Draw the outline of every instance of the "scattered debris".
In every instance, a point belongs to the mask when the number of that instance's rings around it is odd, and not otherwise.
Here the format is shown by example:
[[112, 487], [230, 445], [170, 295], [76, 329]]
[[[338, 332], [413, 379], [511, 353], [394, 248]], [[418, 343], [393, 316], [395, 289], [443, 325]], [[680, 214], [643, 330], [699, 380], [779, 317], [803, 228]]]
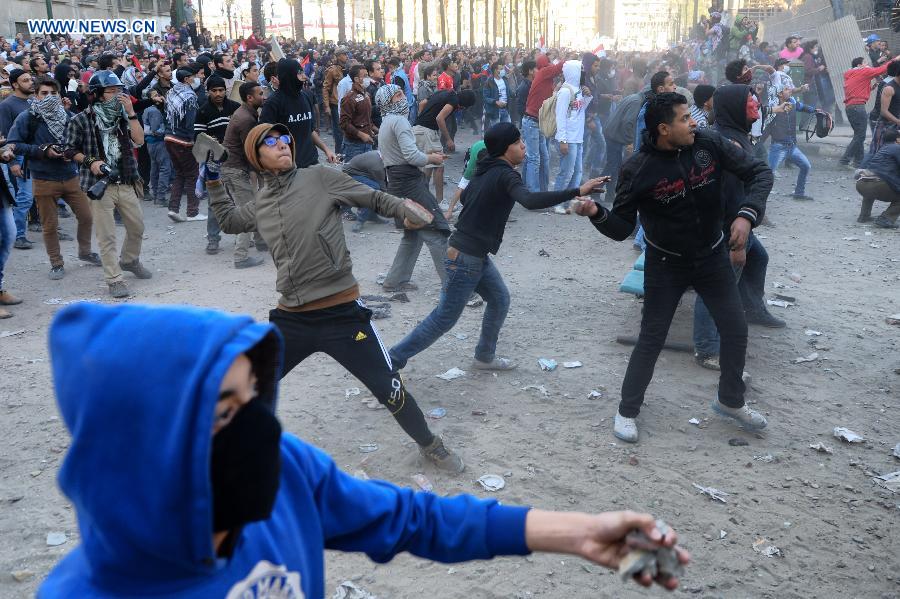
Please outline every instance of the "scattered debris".
[[835, 427], [833, 431], [833, 436], [849, 443], [861, 443], [865, 441], [864, 437], [844, 427]]
[[366, 304], [366, 306], [372, 313], [371, 319], [375, 320], [389, 318], [391, 315], [391, 303], [375, 303], [373, 304]]
[[10, 331], [4, 331], [0, 332], [0, 338], [4, 338], [23, 334], [26, 332], [23, 328], [22, 330]]
[[387, 273], [381, 273], [376, 276], [375, 280], [376, 284], [381, 285], [383, 284], [386, 279], [387, 275]]
[[473, 308], [482, 306], [484, 302], [483, 298], [479, 296], [469, 300], [466, 304], [467, 307]]
[[730, 446], [748, 446], [749, 442], [745, 439], [741, 438], [732, 438], [727, 441]]
[[814, 330], [808, 329], [804, 333], [808, 336], [816, 336], [814, 337], [822, 336], [823, 333]]
[[726, 531], [722, 530], [720, 530], [720, 537], [718, 538], [722, 539], [726, 538], [727, 534], [728, 534]]
[[433, 492], [434, 488], [432, 484], [424, 474], [418, 473], [412, 476], [413, 480], [420, 489], [427, 492]]
[[349, 398], [353, 396], [357, 396], [361, 394], [361, 390], [357, 387], [352, 387], [354, 388], [349, 388], [345, 390], [345, 398]]
[[702, 422], [699, 419], [695, 418], [691, 418], [689, 421], [689, 423], [694, 425], [698, 425]]
[[363, 453], [370, 453], [374, 452], [378, 450], [378, 445], [375, 443], [368, 443], [366, 444], [359, 445], [359, 451]]
[[554, 371], [557, 367], [557, 362], [552, 359], [542, 358], [538, 358], [538, 363], [542, 371]]
[[859, 241], [860, 239], [859, 237], [849, 236], [845, 237], [843, 237], [842, 240], [847, 241]]
[[784, 557], [783, 553], [776, 545], [766, 545], [770, 542], [762, 537], [753, 543], [753, 550], [767, 557]]
[[486, 416], [487, 412], [483, 410], [472, 410], [470, 415], [477, 416]]
[[897, 458], [900, 458], [900, 443], [898, 443], [893, 449], [893, 456]]
[[876, 477], [873, 479], [875, 483], [893, 493], [900, 492], [900, 471], [895, 472]]
[[719, 490], [712, 487], [704, 487], [695, 483], [691, 484], [703, 494], [704, 494], [715, 500], [723, 503], [727, 503], [727, 498], [730, 494]]
[[801, 363], [812, 362], [819, 358], [818, 352], [814, 352], [806, 356], [794, 359], [793, 363], [797, 364]]
[[408, 295], [404, 292], [399, 292], [390, 296], [389, 299], [391, 301], [395, 301], [401, 303], [406, 303], [410, 302]]
[[603, 397], [603, 393], [601, 391], [595, 390], [591, 390], [589, 394], [588, 395], [588, 399], [595, 400]]
[[900, 325], [900, 313], [898, 313], [890, 316], [886, 318], [886, 323], [890, 325]]
[[767, 463], [771, 463], [776, 461], [776, 458], [770, 454], [764, 455], [757, 455], [753, 456], [753, 460], [762, 462]]
[[61, 298], [50, 298], [42, 302], [46, 305], [68, 305], [80, 302], [100, 302], [101, 298], [98, 297], [94, 298], [78, 298], [70, 300], [64, 300]]
[[447, 381], [453, 380], [460, 377], [465, 376], [466, 372], [458, 368], [454, 367], [442, 374], [436, 375], [436, 377]]
[[468, 335], [464, 333], [454, 333], [454, 337], [460, 340], [466, 340], [468, 337]]
[[767, 302], [768, 305], [786, 308], [794, 305], [794, 304], [786, 301], [769, 299]]
[[568, 361], [570, 362], [565, 362], [563, 363], [563, 367], [568, 369], [579, 368], [583, 366], [582, 362], [578, 361]]
[[522, 390], [529, 390], [533, 389], [538, 391], [545, 397], [549, 396], [548, 392], [544, 385], [528, 385], [524, 387], [523, 386]]
[[802, 281], [802, 276], [796, 273], [790, 273], [788, 276], [789, 279], [796, 283], [801, 283]]
[[477, 479], [477, 481], [485, 491], [494, 492], [499, 491], [505, 487], [505, 481], [502, 476], [493, 474], [486, 474]]
[[68, 538], [64, 532], [52, 532], [47, 534], [46, 541], [47, 546], [59, 546], [67, 542]]
[[776, 281], [772, 283], [774, 288], [779, 289], [785, 289], [786, 287], [787, 286], [782, 283]]
[[16, 570], [11, 572], [11, 575], [16, 582], [23, 582], [33, 577], [35, 574], [33, 571], [25, 569], [26, 570]]
[[371, 397], [362, 397], [360, 400], [363, 405], [370, 409], [386, 409], [386, 406], [380, 402], [377, 398]]
[[541, 248], [538, 253], [539, 256], [544, 257], [550, 257], [550, 255], [547, 251], [542, 248]]
[[445, 408], [440, 407], [436, 407], [428, 412], [428, 417], [435, 419], [440, 419], [446, 416], [447, 412]]
[[821, 453], [833, 454], [833, 449], [821, 442], [809, 445], [809, 448], [813, 449]]
[[352, 581], [343, 581], [336, 589], [331, 599], [377, 599], [377, 597], [355, 585]]
[[785, 295], [780, 293], [776, 293], [772, 295], [775, 299], [780, 300], [791, 303], [792, 304], [797, 302], [796, 297], [792, 296]]
[[[683, 573], [683, 567], [674, 548], [661, 546], [653, 541], [642, 531], [634, 530], [625, 537], [626, 545], [632, 549], [621, 561], [618, 572], [624, 582], [639, 574], [647, 574], [652, 578], [666, 580], [673, 577], [680, 577]], [[661, 520], [657, 520], [656, 525], [657, 530], [665, 537], [669, 530], [667, 524]]]

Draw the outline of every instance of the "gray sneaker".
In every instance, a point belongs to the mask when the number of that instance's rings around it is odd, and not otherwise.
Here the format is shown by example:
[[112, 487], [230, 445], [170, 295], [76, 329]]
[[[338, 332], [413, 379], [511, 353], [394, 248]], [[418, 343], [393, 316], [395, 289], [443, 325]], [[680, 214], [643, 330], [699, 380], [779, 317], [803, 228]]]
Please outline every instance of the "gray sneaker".
[[124, 281], [117, 281], [108, 284], [110, 293], [112, 297], [117, 298], [125, 298], [130, 296], [130, 293]]
[[49, 280], [59, 280], [65, 277], [65, 272], [63, 264], [58, 266], [53, 266], [49, 273]]
[[79, 260], [83, 261], [95, 266], [102, 266], [102, 262], [100, 256], [96, 252], [92, 252], [87, 254], [79, 254]]
[[456, 454], [445, 447], [441, 437], [435, 436], [431, 444], [426, 447], [419, 446], [420, 453], [427, 459], [436, 465], [439, 469], [444, 470], [458, 474], [464, 472], [465, 466], [461, 458]]
[[638, 440], [638, 430], [635, 418], [628, 418], [621, 415], [617, 411], [614, 422], [614, 436], [623, 441], [630, 443], [636, 443]]
[[240, 261], [236, 261], [234, 265], [236, 269], [244, 269], [253, 267], [258, 266], [264, 263], [264, 259], [260, 257], [252, 256], [254, 257], [248, 257]]
[[119, 265], [121, 269], [132, 273], [139, 279], [149, 279], [153, 277], [152, 272], [147, 269], [137, 259], [130, 263], [124, 263], [120, 261]]
[[14, 248], [19, 249], [32, 249], [34, 243], [24, 237], [20, 237], [15, 240], [14, 244]]
[[748, 430], [763, 430], [767, 425], [767, 421], [763, 415], [749, 408], [746, 404], [740, 408], [732, 408], [724, 405], [717, 399], [713, 399], [711, 406], [713, 411], [718, 414], [724, 417], [730, 418], [736, 421], [744, 428]]
[[491, 362], [483, 362], [477, 359], [473, 360], [472, 368], [478, 370], [503, 371], [511, 370], [517, 368], [517, 364], [510, 360], [511, 359], [495, 357]]

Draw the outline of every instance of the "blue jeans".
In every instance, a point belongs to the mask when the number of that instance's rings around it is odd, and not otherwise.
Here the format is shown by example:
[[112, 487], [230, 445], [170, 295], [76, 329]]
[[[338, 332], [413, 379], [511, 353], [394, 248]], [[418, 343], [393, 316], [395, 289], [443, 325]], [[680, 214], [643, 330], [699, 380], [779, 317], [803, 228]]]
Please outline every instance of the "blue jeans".
[[16, 231], [12, 207], [0, 200], [0, 291], [3, 291], [3, 271], [15, 239]]
[[496, 124], [503, 122], [504, 123], [510, 123], [511, 119], [509, 113], [507, 109], [499, 109], [497, 116], [489, 117], [485, 113], [485, 121], [484, 130], [487, 131], [491, 127]]
[[477, 292], [486, 302], [482, 323], [480, 338], [475, 351], [475, 360], [489, 362], [494, 359], [498, 337], [509, 308], [510, 298], [508, 290], [499, 272], [488, 257], [482, 258], [472, 256], [459, 252], [454, 260], [445, 259], [446, 278], [437, 307], [411, 332], [399, 343], [389, 350], [391, 361], [397, 369], [402, 369], [409, 359], [427, 348], [454, 327], [473, 293]]
[[578, 187], [581, 185], [583, 162], [583, 155], [584, 143], [568, 143], [568, 153], [565, 155], [560, 154], [560, 170], [555, 182], [554, 189], [556, 191]]
[[602, 124], [599, 116], [589, 117], [594, 123], [596, 128], [592, 131], [586, 127], [585, 133], [586, 137], [585, 142], [587, 146], [586, 160], [588, 173], [592, 176], [597, 173], [600, 173], [603, 168], [606, 155], [606, 141], [603, 132]]
[[524, 117], [522, 123], [522, 135], [527, 151], [524, 173], [524, 181], [527, 188], [532, 192], [547, 191], [549, 187], [549, 168], [550, 160], [547, 140], [541, 133], [537, 121], [529, 117]]
[[612, 190], [612, 197], [614, 198], [618, 175], [622, 165], [625, 146], [608, 140], [606, 140], [606, 163], [602, 175], [612, 177], [606, 188]]
[[[767, 312], [764, 301], [766, 273], [769, 257], [761, 241], [751, 231], [746, 246], [746, 261], [743, 267], [734, 268], [742, 303], [745, 313], [758, 314]], [[718, 330], [703, 300], [698, 295], [694, 308], [693, 337], [695, 353], [702, 358], [719, 355], [720, 341]]]
[[351, 159], [356, 156], [370, 151], [373, 149], [372, 144], [365, 143], [347, 139], [345, 138], [343, 145], [344, 162], [346, 163]]
[[150, 178], [149, 183], [152, 199], [160, 203], [168, 203], [168, 197], [173, 171], [170, 157], [164, 142], [159, 142], [147, 143], [147, 147], [151, 162]]
[[31, 208], [33, 203], [32, 182], [31, 178], [24, 179], [19, 177], [14, 177], [16, 189], [15, 197], [16, 205], [13, 209], [13, 213], [16, 231], [16, 239], [26, 238], [26, 234], [27, 216]]
[[807, 158], [794, 143], [781, 143], [773, 141], [769, 150], [768, 161], [770, 169], [774, 171], [780, 166], [783, 161], [787, 160], [796, 165], [799, 171], [794, 193], [795, 197], [805, 195], [805, 187], [806, 181], [811, 165]]

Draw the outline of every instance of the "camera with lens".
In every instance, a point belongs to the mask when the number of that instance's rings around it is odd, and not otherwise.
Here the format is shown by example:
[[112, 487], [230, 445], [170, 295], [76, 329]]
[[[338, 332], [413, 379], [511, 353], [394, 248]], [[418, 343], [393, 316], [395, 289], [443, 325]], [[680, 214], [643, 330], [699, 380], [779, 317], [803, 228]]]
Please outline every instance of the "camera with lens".
[[117, 178], [117, 171], [105, 163], [100, 165], [101, 178], [86, 191], [88, 197], [92, 200], [101, 200], [111, 179]]

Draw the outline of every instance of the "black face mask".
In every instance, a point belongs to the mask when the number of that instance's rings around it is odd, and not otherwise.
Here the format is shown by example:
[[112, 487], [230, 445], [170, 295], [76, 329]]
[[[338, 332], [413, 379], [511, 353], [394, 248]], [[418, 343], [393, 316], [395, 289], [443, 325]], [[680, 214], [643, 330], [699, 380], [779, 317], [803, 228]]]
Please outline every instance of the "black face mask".
[[281, 460], [280, 449], [281, 426], [277, 419], [260, 399], [255, 399], [242, 407], [227, 426], [214, 435], [212, 444], [211, 465], [211, 475], [213, 502], [213, 532], [230, 531], [250, 522], [265, 520], [270, 516], [279, 489]]

